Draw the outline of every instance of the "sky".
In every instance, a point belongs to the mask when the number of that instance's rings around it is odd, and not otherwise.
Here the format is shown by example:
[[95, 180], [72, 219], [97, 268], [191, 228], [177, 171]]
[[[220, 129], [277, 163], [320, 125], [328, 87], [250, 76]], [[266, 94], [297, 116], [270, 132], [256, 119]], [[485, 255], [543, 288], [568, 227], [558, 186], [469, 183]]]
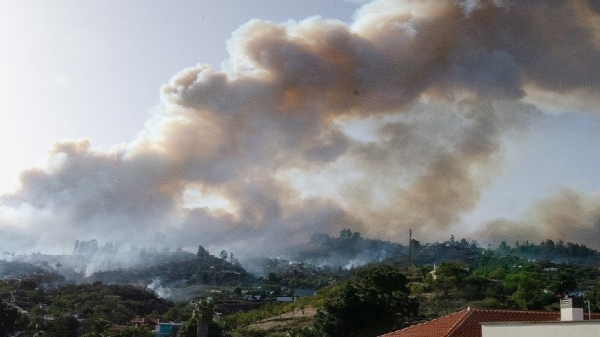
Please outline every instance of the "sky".
[[363, 236], [405, 243], [410, 229], [420, 242], [443, 241], [452, 235], [476, 240], [483, 245], [517, 241], [565, 240], [600, 249], [600, 47], [600, 6], [593, 0], [521, 1], [504, 0], [254, 1], [66, 1], [0, 0], [0, 149], [0, 251], [71, 253], [74, 240], [191, 248], [200, 245], [250, 254], [281, 250], [304, 241], [317, 231], [336, 235], [343, 227], [362, 232]]

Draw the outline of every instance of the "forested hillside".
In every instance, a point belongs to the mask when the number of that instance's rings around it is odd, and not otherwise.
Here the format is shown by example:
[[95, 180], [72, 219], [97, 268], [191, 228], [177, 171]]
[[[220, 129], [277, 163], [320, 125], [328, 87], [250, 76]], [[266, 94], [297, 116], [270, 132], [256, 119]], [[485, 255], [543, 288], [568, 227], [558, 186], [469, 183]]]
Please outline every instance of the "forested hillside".
[[[88, 276], [81, 275], [77, 283], [65, 276], [77, 272], [63, 265], [63, 261], [94, 261], [94, 255], [81, 257], [66, 256], [65, 260], [40, 254], [21, 260], [11, 255], [12, 261], [0, 261], [0, 311], [13, 325], [1, 328], [7, 331], [26, 331], [22, 336], [31, 336], [42, 331], [48, 336], [98, 336], [102, 331], [107, 336], [109, 326], [126, 325], [134, 316], [185, 322], [182, 336], [192, 335], [194, 321], [188, 299], [213, 298], [216, 312], [223, 314], [218, 324], [212, 324], [211, 335], [287, 337], [365, 336], [374, 331], [380, 333], [450, 313], [467, 307], [557, 310], [559, 299], [565, 296], [584, 296], [593, 311], [600, 311], [600, 261], [598, 252], [582, 245], [546, 240], [538, 245], [527, 242], [501, 245], [494, 249], [464, 239], [422, 244], [414, 239], [409, 247], [391, 242], [369, 239], [349, 230], [343, 230], [337, 238], [322, 234], [314, 235], [312, 240], [291, 250], [289, 258], [264, 258], [251, 260], [255, 274], [248, 273], [233, 254], [223, 251], [216, 257], [200, 246], [195, 254], [183, 251], [143, 253], [145, 263], [113, 270], [97, 271]], [[308, 294], [317, 291], [316, 296], [303, 297], [288, 303], [276, 302], [277, 297], [293, 297], [299, 289]], [[284, 324], [259, 324], [278, 316], [287, 318]], [[111, 336], [134, 336], [126, 333], [112, 331]], [[367, 307], [373, 316], [364, 315]]]

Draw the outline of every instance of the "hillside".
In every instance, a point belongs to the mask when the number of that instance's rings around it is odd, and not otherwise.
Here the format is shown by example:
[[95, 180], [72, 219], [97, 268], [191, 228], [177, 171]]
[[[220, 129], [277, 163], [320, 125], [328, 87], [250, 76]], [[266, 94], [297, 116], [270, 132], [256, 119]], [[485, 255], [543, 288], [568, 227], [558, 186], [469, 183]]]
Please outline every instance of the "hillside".
[[[347, 230], [338, 237], [320, 234], [305, 244], [294, 247], [293, 258], [264, 258], [243, 261], [262, 271], [254, 275], [246, 271], [235, 258], [223, 251], [217, 258], [200, 246], [197, 253], [140, 250], [133, 258], [137, 263], [111, 270], [96, 271], [86, 276], [82, 270], [72, 268], [87, 262], [97, 268], [106, 256], [116, 257], [119, 252], [100, 252], [66, 256], [35, 254], [27, 256], [10, 256], [11, 261], [0, 261], [0, 300], [32, 316], [21, 316], [21, 326], [36, 324], [52, 329], [55, 323], [40, 321], [44, 315], [67, 317], [75, 315], [85, 323], [79, 329], [93, 329], [86, 325], [96, 321], [113, 324], [123, 324], [136, 315], [183, 321], [189, 320], [192, 310], [187, 300], [211, 297], [222, 316], [220, 326], [234, 336], [283, 336], [288, 331], [300, 331], [316, 324], [309, 308], [337, 311], [336, 306], [352, 299], [352, 308], [364, 308], [368, 297], [375, 301], [381, 297], [370, 290], [364, 293], [370, 296], [353, 296], [367, 281], [377, 286], [383, 274], [370, 274], [379, 270], [399, 278], [406, 286], [403, 290], [414, 305], [410, 320], [416, 322], [443, 315], [468, 306], [485, 308], [544, 309], [557, 310], [557, 298], [567, 295], [585, 296], [593, 310], [600, 310], [600, 274], [598, 252], [581, 245], [547, 240], [538, 245], [526, 242], [511, 246], [505, 243], [495, 249], [485, 249], [465, 239], [422, 244], [414, 239], [410, 248], [391, 242], [369, 239]], [[318, 296], [301, 297], [297, 302], [276, 303], [277, 296], [309, 295], [318, 289]], [[107, 260], [105, 265], [128, 265], [113, 259]], [[324, 314], [318, 319], [333, 322], [336, 318]], [[69, 279], [63, 275], [77, 275]]]

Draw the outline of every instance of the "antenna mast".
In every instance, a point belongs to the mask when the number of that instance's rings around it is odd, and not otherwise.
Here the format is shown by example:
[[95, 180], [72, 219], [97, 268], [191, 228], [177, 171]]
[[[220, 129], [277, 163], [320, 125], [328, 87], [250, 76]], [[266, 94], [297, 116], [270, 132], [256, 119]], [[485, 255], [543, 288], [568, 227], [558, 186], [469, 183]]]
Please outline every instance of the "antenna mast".
[[408, 253], [408, 258], [409, 264], [411, 263], [412, 259], [412, 229], [409, 229], [409, 236]]

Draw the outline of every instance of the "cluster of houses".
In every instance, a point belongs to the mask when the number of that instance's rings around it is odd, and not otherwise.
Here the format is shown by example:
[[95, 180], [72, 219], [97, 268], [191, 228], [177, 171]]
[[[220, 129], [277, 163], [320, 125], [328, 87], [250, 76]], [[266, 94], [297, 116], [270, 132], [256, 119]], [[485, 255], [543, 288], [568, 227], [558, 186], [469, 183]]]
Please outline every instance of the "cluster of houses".
[[167, 322], [163, 322], [158, 319], [144, 318], [136, 317], [130, 321], [128, 326], [113, 326], [109, 328], [109, 331], [114, 332], [119, 332], [129, 327], [134, 327], [138, 328], [143, 327], [148, 327], [152, 329], [155, 337], [174, 337], [182, 326], [182, 323]]
[[285, 287], [281, 287], [281, 290], [276, 293], [273, 291], [267, 292], [249, 292], [243, 295], [242, 298], [247, 301], [257, 302], [261, 302], [267, 300], [274, 300], [278, 302], [294, 302], [300, 297], [308, 297], [313, 296], [317, 293], [315, 289], [292, 289]]
[[[584, 313], [582, 298], [566, 298], [561, 301], [561, 312], [547, 311], [493, 310], [468, 308], [449, 315], [379, 336], [380, 337], [549, 337], [570, 336], [585, 337], [600, 336], [600, 314]], [[168, 337], [175, 336], [181, 327], [182, 323], [163, 322], [159, 320], [144, 318], [136, 318], [131, 320], [129, 326], [141, 327], [146, 326], [153, 327], [155, 337]], [[111, 331], [119, 331], [127, 327], [112, 327]]]

